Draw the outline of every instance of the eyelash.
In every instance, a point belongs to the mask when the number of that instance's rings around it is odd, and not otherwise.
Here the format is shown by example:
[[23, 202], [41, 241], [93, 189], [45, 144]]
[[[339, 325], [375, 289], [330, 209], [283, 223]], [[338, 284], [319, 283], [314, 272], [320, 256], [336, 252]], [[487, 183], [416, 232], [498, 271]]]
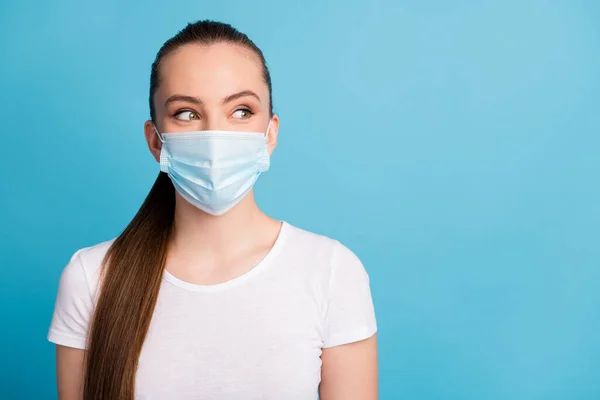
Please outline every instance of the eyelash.
[[175, 118], [179, 115], [185, 112], [188, 112], [196, 114], [199, 118], [199, 114], [196, 112], [192, 110], [188, 109], [182, 109], [177, 111], [171, 116]]
[[250, 114], [248, 118], [255, 114], [251, 109], [245, 106], [241, 107], [240, 107], [235, 110], [234, 113], [238, 111], [244, 111], [249, 113]]
[[[188, 109], [183, 109], [176, 111], [172, 116], [172, 117], [176, 117], [180, 114], [184, 112], [188, 112], [196, 114], [199, 118], [199, 114], [196, 112], [192, 110]], [[249, 107], [243, 106], [234, 110], [234, 113], [238, 111], [244, 111], [249, 113], [250, 115], [251, 116], [255, 114]]]

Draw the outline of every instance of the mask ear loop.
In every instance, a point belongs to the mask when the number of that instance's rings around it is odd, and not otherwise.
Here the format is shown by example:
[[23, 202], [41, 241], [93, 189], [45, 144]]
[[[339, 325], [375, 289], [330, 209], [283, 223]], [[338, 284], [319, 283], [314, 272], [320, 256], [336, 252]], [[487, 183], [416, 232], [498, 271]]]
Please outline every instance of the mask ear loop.
[[156, 127], [157, 126], [154, 126], [154, 130], [156, 133], [159, 139], [163, 145], [161, 148], [160, 159], [160, 171], [167, 173], [171, 173], [169, 171], [169, 157], [165, 151], [166, 150], [165, 145], [165, 141], [162, 136], [158, 131]]
[[260, 164], [259, 171], [262, 172], [266, 171], [269, 169], [270, 163], [270, 157], [267, 144], [268, 140], [270, 127], [272, 120], [270, 118], [267, 128], [265, 136], [265, 145], [261, 150], [258, 155], [259, 159], [259, 166]]
[[268, 124], [265, 136], [265, 143], [269, 142], [268, 141], [269, 134], [271, 122], [272, 122], [272, 119], [270, 119]]
[[154, 130], [156, 133], [158, 137], [161, 142], [162, 143], [164, 144], [165, 142], [161, 135], [158, 131], [155, 125], [153, 125], [154, 129]]

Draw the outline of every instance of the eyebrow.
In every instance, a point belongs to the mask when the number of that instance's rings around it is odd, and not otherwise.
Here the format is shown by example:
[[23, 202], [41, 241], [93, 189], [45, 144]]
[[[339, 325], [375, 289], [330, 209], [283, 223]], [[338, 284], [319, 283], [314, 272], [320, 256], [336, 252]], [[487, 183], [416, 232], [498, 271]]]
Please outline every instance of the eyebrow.
[[250, 90], [245, 90], [228, 96], [224, 98], [223, 103], [224, 104], [228, 103], [240, 98], [250, 96], [255, 97], [259, 102], [260, 104], [260, 99], [258, 95], [254, 92]]
[[202, 102], [199, 98], [191, 96], [175, 94], [167, 98], [165, 102], [165, 106], [166, 106], [170, 103], [174, 102], [179, 101], [187, 102], [199, 105], [203, 104], [202, 103]]
[[[167, 98], [165, 102], [165, 106], [172, 102], [181, 101], [199, 105], [204, 104], [200, 98], [186, 95], [175, 94]], [[245, 90], [240, 92], [228, 96], [223, 99], [223, 104], [226, 104], [235, 100], [243, 97], [250, 96], [255, 97], [260, 103], [260, 99], [258, 95], [254, 92], [250, 90]]]

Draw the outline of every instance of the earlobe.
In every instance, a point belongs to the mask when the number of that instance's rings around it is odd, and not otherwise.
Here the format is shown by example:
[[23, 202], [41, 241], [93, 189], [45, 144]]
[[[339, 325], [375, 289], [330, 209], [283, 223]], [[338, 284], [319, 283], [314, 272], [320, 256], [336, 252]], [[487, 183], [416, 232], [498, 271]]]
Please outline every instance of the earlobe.
[[277, 142], [276, 136], [269, 136], [267, 143], [267, 147], [269, 152], [270, 157], [271, 156], [276, 146]]

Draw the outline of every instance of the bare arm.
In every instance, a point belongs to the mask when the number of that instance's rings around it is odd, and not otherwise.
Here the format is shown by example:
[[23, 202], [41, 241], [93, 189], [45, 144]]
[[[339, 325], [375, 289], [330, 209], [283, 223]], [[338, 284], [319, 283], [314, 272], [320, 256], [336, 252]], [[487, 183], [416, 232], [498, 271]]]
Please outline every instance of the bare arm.
[[84, 359], [85, 350], [60, 345], [56, 345], [56, 366], [57, 376], [58, 400], [82, 400]]
[[377, 343], [376, 334], [369, 339], [330, 348], [324, 348], [321, 356], [322, 362], [321, 383], [319, 389], [321, 400], [378, 400], [378, 388]]

